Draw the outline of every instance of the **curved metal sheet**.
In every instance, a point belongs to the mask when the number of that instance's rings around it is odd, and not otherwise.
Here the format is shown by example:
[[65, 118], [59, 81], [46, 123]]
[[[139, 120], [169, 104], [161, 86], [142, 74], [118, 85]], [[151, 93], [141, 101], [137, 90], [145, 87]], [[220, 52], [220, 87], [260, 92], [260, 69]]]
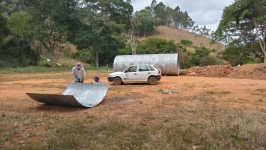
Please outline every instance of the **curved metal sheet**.
[[180, 69], [180, 64], [178, 56], [178, 53], [173, 53], [175, 54], [154, 54], [134, 55], [119, 55], [115, 57], [113, 65], [114, 69], [114, 71], [122, 71], [128, 67], [132, 65], [145, 64], [153, 64], [159, 67], [161, 70], [162, 75], [179, 75]]
[[73, 82], [69, 83], [67, 88], [62, 95], [54, 94], [50, 94], [30, 93], [25, 93], [34, 100], [40, 102], [48, 104], [59, 105], [73, 106], [82, 107], [91, 107], [95, 106], [101, 102], [104, 98], [107, 93], [109, 85], [105, 84], [98, 84], [78, 83]]

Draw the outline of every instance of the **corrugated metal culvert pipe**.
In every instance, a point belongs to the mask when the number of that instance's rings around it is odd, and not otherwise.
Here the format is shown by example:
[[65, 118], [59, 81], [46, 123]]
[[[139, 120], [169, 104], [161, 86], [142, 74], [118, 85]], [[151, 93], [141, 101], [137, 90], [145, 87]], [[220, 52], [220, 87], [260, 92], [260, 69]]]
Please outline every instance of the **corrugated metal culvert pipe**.
[[30, 93], [25, 93], [34, 100], [43, 103], [55, 105], [62, 105], [80, 107], [93, 107], [99, 104], [104, 98], [107, 93], [109, 85], [107, 84], [98, 84], [80, 83], [70, 82], [68, 85], [67, 89], [65, 90], [63, 94], [50, 94]]
[[115, 57], [113, 65], [114, 71], [122, 71], [128, 67], [132, 65], [145, 64], [153, 64], [157, 66], [161, 69], [162, 73], [162, 75], [179, 75], [180, 69], [179, 57], [178, 53], [173, 53], [175, 54], [153, 54], [133, 55], [119, 55]]

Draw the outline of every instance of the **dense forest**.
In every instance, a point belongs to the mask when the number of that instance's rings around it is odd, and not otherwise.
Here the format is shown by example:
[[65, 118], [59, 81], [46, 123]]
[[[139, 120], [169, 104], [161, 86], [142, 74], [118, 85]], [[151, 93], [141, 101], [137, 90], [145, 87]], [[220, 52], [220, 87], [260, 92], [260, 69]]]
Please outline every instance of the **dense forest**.
[[[145, 9], [135, 12], [130, 0], [55, 0], [3, 0], [0, 4], [0, 67], [6, 66], [31, 65], [39, 65], [43, 58], [43, 51], [48, 52], [49, 66], [56, 67], [55, 51], [67, 51], [66, 44], [73, 44], [77, 50], [76, 54], [71, 53], [68, 57], [73, 57], [94, 65], [97, 67], [112, 63], [115, 56], [121, 54], [171, 53], [176, 52], [182, 54], [181, 62], [184, 68], [196, 65], [200, 65], [219, 64], [223, 62], [220, 59], [209, 55], [213, 50], [206, 49], [205, 47], [195, 47], [190, 40], [185, 39], [177, 43], [163, 39], [153, 38], [140, 42], [135, 37], [148, 37], [154, 34], [157, 26], [166, 26], [186, 30], [212, 39], [223, 43], [229, 46], [224, 53], [224, 58], [233, 65], [247, 63], [253, 63], [266, 62], [265, 57], [265, 15], [265, 0], [249, 0], [245, 1], [241, 0], [237, 0], [231, 5], [225, 8], [221, 21], [216, 32], [206, 28], [195, 25], [192, 19], [186, 11], [182, 12], [179, 6], [172, 8], [163, 4], [162, 2], [158, 3], [154, 0]], [[195, 53], [188, 53], [185, 47], [194, 47]]]

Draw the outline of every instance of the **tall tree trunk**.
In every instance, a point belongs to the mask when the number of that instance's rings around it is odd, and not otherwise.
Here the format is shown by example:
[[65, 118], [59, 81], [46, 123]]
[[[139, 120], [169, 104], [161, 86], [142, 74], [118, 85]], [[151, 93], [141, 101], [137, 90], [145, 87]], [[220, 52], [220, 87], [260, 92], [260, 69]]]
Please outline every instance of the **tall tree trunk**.
[[264, 50], [263, 54], [264, 58], [264, 63], [266, 63], [266, 52]]
[[98, 51], [95, 51], [95, 64], [98, 69], [99, 67], [99, 55]]
[[126, 8], [126, 10], [128, 14], [128, 16], [130, 20], [131, 31], [130, 40], [132, 52], [132, 55], [136, 55], [136, 47], [135, 34], [135, 30], [134, 32], [135, 28], [135, 24], [133, 19], [130, 14], [128, 10]]
[[132, 55], [136, 55], [136, 43], [135, 38], [134, 31], [131, 31], [131, 45], [132, 51]]
[[49, 42], [49, 47], [46, 43], [42, 42], [43, 44], [43, 45], [48, 52], [49, 54], [49, 58], [51, 67], [54, 67], [55, 66], [54, 53], [55, 45], [53, 45], [53, 44]]
[[49, 51], [49, 56], [51, 67], [55, 67], [55, 62], [53, 52], [55, 50], [51, 49]]
[[266, 29], [262, 30], [261, 32], [263, 33], [262, 37], [259, 35], [258, 26], [256, 22], [256, 20], [254, 23], [256, 32], [256, 36], [258, 37], [261, 50], [263, 54], [264, 60], [265, 61], [262, 63], [266, 63]]

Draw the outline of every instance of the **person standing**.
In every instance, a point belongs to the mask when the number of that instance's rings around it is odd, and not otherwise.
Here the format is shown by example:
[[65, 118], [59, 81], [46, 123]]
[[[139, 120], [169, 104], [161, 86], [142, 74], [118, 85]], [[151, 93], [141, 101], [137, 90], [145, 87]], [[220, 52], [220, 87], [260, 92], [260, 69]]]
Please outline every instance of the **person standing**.
[[83, 83], [84, 82], [85, 72], [84, 68], [81, 63], [78, 62], [72, 69], [72, 74], [74, 77], [75, 82]]

